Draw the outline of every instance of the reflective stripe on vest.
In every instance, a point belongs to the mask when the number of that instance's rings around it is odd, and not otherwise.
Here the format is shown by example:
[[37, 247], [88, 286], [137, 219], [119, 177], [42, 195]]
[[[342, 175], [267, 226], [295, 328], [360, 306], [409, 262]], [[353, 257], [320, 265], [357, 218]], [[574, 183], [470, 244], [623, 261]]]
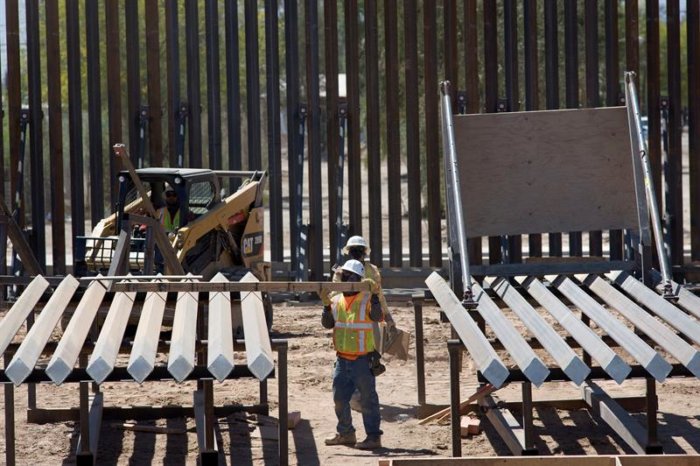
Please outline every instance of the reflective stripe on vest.
[[369, 318], [368, 307], [370, 295], [367, 293], [362, 293], [361, 299], [354, 299], [349, 309], [345, 309], [347, 304], [344, 296], [340, 295], [335, 298], [332, 303], [332, 311], [335, 321], [333, 336], [335, 348], [337, 352], [353, 355], [363, 355], [375, 350], [373, 327], [373, 323]]

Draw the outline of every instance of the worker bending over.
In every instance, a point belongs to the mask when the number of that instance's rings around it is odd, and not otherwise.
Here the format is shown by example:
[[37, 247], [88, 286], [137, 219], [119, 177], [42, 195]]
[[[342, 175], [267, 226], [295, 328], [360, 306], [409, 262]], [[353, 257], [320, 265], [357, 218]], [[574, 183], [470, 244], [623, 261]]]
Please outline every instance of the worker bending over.
[[[372, 356], [375, 351], [374, 329], [383, 318], [383, 313], [377, 294], [379, 290], [373, 280], [369, 279], [371, 291], [351, 292], [344, 292], [329, 298], [327, 294], [322, 297], [324, 308], [322, 315], [322, 324], [325, 328], [333, 329], [333, 342], [337, 357], [334, 368], [333, 379], [333, 396], [335, 411], [338, 421], [336, 434], [324, 440], [326, 445], [353, 445], [357, 448], [367, 450], [381, 448], [380, 412], [378, 396], [376, 390], [376, 377], [372, 370], [373, 365]], [[356, 444], [356, 434], [352, 422], [350, 403], [353, 393], [356, 389], [360, 390], [363, 422], [367, 437], [364, 441]], [[365, 279], [365, 268], [360, 261], [352, 259], [345, 262], [340, 270], [341, 282], [359, 282]]]

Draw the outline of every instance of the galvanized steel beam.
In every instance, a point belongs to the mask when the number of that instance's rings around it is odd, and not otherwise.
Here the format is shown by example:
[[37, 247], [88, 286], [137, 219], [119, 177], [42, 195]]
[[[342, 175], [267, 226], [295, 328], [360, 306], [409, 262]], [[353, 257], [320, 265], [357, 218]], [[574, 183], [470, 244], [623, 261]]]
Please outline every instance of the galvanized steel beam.
[[117, 292], [114, 297], [91, 356], [86, 370], [97, 383], [102, 383], [114, 368], [126, 327], [128, 323], [136, 294], [135, 292]]
[[563, 303], [536, 278], [516, 277], [517, 281], [551, 314], [568, 333], [578, 341], [583, 349], [619, 384], [625, 380], [631, 369], [610, 347], [606, 345], [596, 333], [578, 319], [568, 307]]
[[[208, 314], [208, 341], [207, 366], [210, 373], [220, 381], [224, 380], [234, 367], [232, 314], [230, 293], [222, 292], [215, 292], [210, 294]], [[219, 273], [211, 279], [211, 282], [218, 283], [229, 282], [223, 274]]]
[[106, 282], [94, 281], [87, 288], [70, 321], [45, 371], [54, 383], [61, 384], [71, 372], [77, 360], [84, 342], [91, 327], [95, 316], [106, 292]]
[[474, 283], [473, 288], [474, 300], [478, 302], [478, 310], [486, 322], [491, 328], [518, 365], [532, 383], [539, 387], [544, 381], [549, 374], [549, 370], [529, 346], [507, 317], [503, 314], [497, 306], [478, 284]]
[[34, 308], [44, 292], [49, 287], [49, 282], [42, 276], [38, 274], [23, 292], [7, 313], [0, 323], [0, 354], [5, 352], [5, 351], [24, 321], [25, 321]]
[[15, 385], [21, 384], [35, 366], [37, 361], [40, 356], [45, 345], [74, 293], [78, 289], [79, 282], [69, 274], [54, 291], [34, 324], [28, 332], [7, 368], [5, 372]]
[[[261, 381], [267, 378], [274, 368], [274, 363], [262, 297], [261, 292], [241, 292], [240, 300], [241, 304], [241, 310], [246, 348], [246, 356], [247, 364], [252, 373]], [[239, 281], [244, 282], [258, 282], [257, 278], [250, 271]]]
[[594, 275], [578, 278], [608, 304], [616, 309], [637, 328], [654, 340], [680, 362], [688, 368], [696, 377], [700, 377], [700, 353], [682, 339], [674, 332], [653, 317], [602, 278]]
[[433, 272], [425, 281], [440, 306], [450, 320], [451, 324], [476, 363], [478, 369], [494, 387], [501, 387], [508, 377], [508, 370], [477, 325], [469, 315], [443, 278], [437, 272]]
[[511, 286], [508, 281], [502, 278], [494, 279], [488, 277], [485, 281], [490, 284], [491, 288], [495, 291], [521, 320], [529, 330], [541, 343], [567, 375], [576, 385], [580, 385], [586, 378], [590, 372], [590, 368], [585, 364], [557, 333], [537, 312], [525, 299], [522, 295]]
[[663, 381], [671, 370], [671, 365], [625, 325], [610, 314], [597, 302], [570, 279], [563, 276], [546, 278], [586, 315], [593, 320], [651, 374], [658, 381]]
[[146, 296], [141, 313], [127, 369], [137, 382], [142, 383], [146, 377], [153, 369], [155, 364], [155, 360], [167, 295], [167, 293], [157, 292], [151, 292]]

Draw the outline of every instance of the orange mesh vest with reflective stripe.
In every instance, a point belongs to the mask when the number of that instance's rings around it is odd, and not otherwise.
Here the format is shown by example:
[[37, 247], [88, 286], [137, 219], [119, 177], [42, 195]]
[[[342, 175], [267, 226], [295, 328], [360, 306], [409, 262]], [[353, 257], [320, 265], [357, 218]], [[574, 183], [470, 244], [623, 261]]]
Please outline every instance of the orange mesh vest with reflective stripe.
[[331, 305], [335, 324], [333, 332], [334, 347], [340, 356], [351, 360], [375, 350], [373, 327], [373, 322], [370, 318], [370, 293], [361, 292], [356, 295], [347, 298], [342, 294], [334, 297]]

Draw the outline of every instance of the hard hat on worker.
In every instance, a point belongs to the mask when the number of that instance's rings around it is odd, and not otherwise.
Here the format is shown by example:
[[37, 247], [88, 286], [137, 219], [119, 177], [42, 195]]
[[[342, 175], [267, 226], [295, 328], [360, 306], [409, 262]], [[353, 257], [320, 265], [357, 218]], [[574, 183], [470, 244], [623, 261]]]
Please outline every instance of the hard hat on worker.
[[363, 237], [358, 235], [356, 235], [349, 238], [343, 250], [343, 254], [348, 254], [351, 248], [365, 248], [365, 254], [370, 254], [370, 249], [367, 243]]
[[364, 278], [365, 273], [365, 269], [363, 264], [357, 260], [351, 259], [346, 261], [341, 268], [342, 270], [354, 273], [355, 274], [362, 278]]

